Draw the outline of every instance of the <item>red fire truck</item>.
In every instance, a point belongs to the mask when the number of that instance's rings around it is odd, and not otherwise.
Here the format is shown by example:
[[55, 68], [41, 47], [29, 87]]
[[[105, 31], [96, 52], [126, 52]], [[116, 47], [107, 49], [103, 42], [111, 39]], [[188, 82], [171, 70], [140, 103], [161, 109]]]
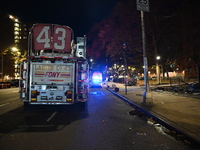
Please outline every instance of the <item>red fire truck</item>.
[[21, 74], [20, 85], [20, 99], [25, 103], [31, 105], [39, 104], [52, 105], [67, 105], [76, 103], [81, 102], [86, 102], [88, 95], [88, 79], [89, 81], [88, 70], [89, 70], [88, 63], [86, 59], [86, 37], [77, 37], [76, 44], [73, 39], [73, 32], [71, 28], [67, 26], [63, 26], [54, 24], [34, 24], [30, 31], [29, 38], [28, 54], [27, 59], [22, 62], [20, 70]]

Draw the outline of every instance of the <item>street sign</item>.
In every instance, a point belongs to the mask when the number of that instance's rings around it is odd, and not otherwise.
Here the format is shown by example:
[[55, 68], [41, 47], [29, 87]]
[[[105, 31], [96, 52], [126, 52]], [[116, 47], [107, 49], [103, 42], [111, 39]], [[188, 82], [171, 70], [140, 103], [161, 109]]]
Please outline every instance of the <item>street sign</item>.
[[149, 12], [149, 0], [137, 0], [137, 10], [142, 11]]

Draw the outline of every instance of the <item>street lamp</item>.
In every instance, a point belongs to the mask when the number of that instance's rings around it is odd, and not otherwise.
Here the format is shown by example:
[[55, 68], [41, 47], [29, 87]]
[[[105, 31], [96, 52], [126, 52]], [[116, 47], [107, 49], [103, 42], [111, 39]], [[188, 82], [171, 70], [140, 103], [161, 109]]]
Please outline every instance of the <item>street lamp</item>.
[[13, 47], [11, 49], [13, 52], [17, 52], [18, 51], [17, 47]]
[[2, 63], [1, 61], [2, 65], [2, 70], [1, 74], [2, 78], [2, 83], [3, 81], [4, 76], [3, 71], [3, 51], [2, 53]]
[[156, 59], [159, 60], [160, 60], [160, 56], [157, 56]]
[[94, 67], [93, 66], [93, 59], [91, 58], [90, 60], [91, 64], [90, 68]]
[[157, 81], [160, 85], [160, 70], [158, 62], [159, 61], [161, 57], [160, 56], [156, 56], [156, 73], [157, 77]]

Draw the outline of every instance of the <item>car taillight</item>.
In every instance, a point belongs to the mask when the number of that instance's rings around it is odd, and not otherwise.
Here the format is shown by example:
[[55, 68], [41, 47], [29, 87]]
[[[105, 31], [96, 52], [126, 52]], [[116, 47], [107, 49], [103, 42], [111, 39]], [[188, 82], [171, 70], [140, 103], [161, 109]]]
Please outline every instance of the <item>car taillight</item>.
[[37, 101], [37, 97], [39, 94], [40, 93], [36, 91], [38, 90], [32, 90], [31, 93], [31, 101], [33, 101], [33, 102]]
[[70, 102], [71, 100], [72, 102], [72, 96], [73, 92], [71, 91], [66, 91], [65, 93], [66, 97], [66, 101]]

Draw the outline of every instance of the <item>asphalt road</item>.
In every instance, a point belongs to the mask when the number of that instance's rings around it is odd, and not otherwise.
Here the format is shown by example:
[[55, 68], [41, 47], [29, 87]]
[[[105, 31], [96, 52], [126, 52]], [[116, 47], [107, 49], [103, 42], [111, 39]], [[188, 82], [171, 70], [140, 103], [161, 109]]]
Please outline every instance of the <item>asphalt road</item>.
[[140, 118], [135, 116], [129, 115], [129, 112], [133, 110], [133, 108], [123, 101], [105, 89], [93, 88], [90, 90], [88, 102], [84, 110], [79, 110], [82, 107], [78, 105], [71, 107], [72, 106], [62, 107], [58, 106], [48, 107], [37, 107], [28, 111], [24, 111], [23, 104], [19, 99], [18, 88], [13, 88], [9, 89], [0, 89], [0, 149], [3, 150], [105, 150], [147, 150], [153, 150], [157, 149], [164, 150], [172, 149], [181, 150], [191, 149], [190, 148], [172, 139], [165, 135], [160, 134], [154, 127], [148, 124]]

